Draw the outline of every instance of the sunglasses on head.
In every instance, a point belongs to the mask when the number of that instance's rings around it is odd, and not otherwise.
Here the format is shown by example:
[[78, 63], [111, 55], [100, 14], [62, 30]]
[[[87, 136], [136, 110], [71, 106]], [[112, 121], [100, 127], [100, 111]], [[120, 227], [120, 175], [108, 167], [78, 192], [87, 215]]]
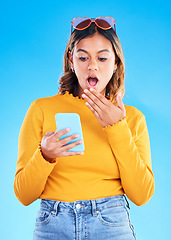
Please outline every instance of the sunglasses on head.
[[115, 19], [112, 17], [98, 17], [95, 19], [90, 19], [89, 17], [85, 17], [81, 18], [79, 17], [74, 18], [71, 22], [71, 35], [73, 31], [73, 28], [79, 30], [83, 30], [89, 27], [93, 21], [96, 25], [96, 26], [104, 30], [107, 30], [113, 27], [114, 27], [115, 34], [116, 32]]

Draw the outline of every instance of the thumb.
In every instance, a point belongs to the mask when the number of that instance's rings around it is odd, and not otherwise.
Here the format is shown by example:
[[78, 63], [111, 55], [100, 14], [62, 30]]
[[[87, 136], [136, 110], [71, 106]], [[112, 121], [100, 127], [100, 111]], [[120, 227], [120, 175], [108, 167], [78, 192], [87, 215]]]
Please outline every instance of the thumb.
[[45, 136], [48, 137], [52, 136], [54, 133], [55, 132], [50, 131], [46, 133]]
[[123, 111], [124, 115], [125, 117], [126, 115], [126, 111], [122, 100], [121, 93], [120, 91], [117, 95], [116, 100], [119, 108]]

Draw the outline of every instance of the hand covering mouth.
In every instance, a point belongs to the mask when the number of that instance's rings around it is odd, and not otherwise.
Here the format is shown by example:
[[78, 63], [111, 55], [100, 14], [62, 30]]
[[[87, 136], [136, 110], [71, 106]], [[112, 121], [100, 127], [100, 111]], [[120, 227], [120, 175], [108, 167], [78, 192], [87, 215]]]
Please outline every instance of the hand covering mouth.
[[95, 87], [96, 86], [98, 82], [98, 78], [96, 77], [91, 77], [91, 76], [87, 78], [87, 80], [89, 87]]

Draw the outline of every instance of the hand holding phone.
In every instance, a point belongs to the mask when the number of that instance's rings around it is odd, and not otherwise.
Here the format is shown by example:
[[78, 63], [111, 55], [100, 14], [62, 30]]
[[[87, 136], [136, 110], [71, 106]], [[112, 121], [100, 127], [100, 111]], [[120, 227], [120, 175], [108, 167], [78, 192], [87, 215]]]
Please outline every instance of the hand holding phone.
[[[47, 132], [43, 137], [40, 145], [41, 147], [41, 151], [42, 155], [46, 161], [52, 163], [56, 161], [56, 158], [63, 157], [73, 156], [77, 155], [81, 155], [85, 154], [83, 152], [69, 151], [69, 150], [74, 148], [76, 146], [82, 144], [82, 140], [77, 142], [78, 136], [79, 135], [75, 134], [67, 137], [63, 137], [63, 139], [59, 141], [58, 139], [67, 134], [70, 130], [69, 128], [66, 128], [60, 131], [51, 132]], [[70, 142], [75, 139], [75, 141], [71, 143]]]

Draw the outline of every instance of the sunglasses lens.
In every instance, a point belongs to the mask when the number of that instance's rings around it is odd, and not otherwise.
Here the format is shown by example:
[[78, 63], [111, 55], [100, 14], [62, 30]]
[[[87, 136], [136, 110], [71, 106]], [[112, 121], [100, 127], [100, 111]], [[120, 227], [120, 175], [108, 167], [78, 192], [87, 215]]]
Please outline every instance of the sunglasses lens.
[[105, 17], [107, 18], [97, 18], [96, 21], [97, 25], [101, 28], [106, 29], [108, 29], [114, 26], [115, 22], [114, 18], [110, 17]]
[[85, 28], [91, 23], [91, 19], [87, 18], [76, 18], [72, 21], [74, 22], [72, 23], [74, 28], [79, 29], [77, 30], [81, 30]]

